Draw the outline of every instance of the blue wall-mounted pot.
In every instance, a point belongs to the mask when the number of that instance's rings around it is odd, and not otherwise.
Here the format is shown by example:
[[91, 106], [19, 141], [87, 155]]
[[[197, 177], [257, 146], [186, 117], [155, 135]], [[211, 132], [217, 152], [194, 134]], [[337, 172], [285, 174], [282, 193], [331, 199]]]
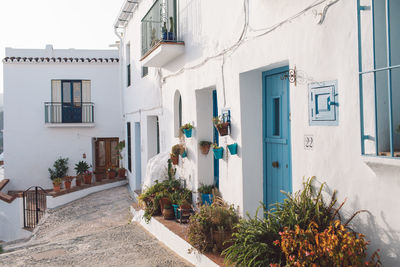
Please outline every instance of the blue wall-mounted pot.
[[186, 158], [187, 156], [187, 151], [186, 150], [182, 153], [181, 157], [183, 158]]
[[235, 155], [237, 154], [237, 150], [238, 146], [237, 143], [232, 144], [228, 145], [228, 149], [231, 155]]
[[185, 133], [186, 138], [191, 138], [192, 136], [192, 129], [183, 129], [184, 135]]
[[205, 205], [211, 205], [213, 201], [213, 195], [211, 194], [202, 194], [202, 204]]
[[216, 150], [214, 147], [213, 151], [215, 159], [222, 159], [223, 157], [223, 149], [221, 146], [220, 148], [216, 148]]

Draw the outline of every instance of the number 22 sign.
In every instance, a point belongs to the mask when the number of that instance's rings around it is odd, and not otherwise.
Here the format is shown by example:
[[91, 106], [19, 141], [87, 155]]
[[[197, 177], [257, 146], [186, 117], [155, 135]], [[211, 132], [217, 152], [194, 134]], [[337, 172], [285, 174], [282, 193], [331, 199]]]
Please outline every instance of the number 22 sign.
[[313, 135], [304, 135], [304, 149], [307, 150], [313, 150], [314, 146], [314, 139]]

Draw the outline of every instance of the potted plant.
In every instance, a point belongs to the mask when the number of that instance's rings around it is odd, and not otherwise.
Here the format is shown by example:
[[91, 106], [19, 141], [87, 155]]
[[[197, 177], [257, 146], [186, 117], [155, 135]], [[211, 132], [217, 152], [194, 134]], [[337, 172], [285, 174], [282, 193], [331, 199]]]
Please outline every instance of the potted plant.
[[228, 128], [230, 127], [230, 123], [229, 122], [225, 122], [223, 121], [221, 116], [218, 116], [213, 118], [213, 122], [215, 126], [218, 131], [220, 136], [224, 136], [228, 135]]
[[69, 190], [71, 187], [71, 185], [73, 178], [72, 176], [66, 176], [64, 179], [64, 183], [65, 189]]
[[167, 28], [166, 21], [163, 22], [162, 33], [162, 39], [165, 40], [163, 41], [168, 40], [168, 32]]
[[199, 143], [200, 149], [202, 154], [207, 155], [209, 153], [210, 147], [212, 143], [208, 141], [200, 141]]
[[198, 189], [198, 193], [201, 194], [201, 198], [203, 206], [204, 205], [211, 205], [213, 202], [213, 196], [212, 192], [215, 187], [214, 185], [207, 185], [201, 184], [201, 185]]
[[123, 160], [122, 151], [125, 147], [125, 140], [123, 140], [119, 142], [116, 148], [118, 152], [118, 156], [120, 160], [120, 162], [121, 168], [118, 168], [117, 170], [119, 179], [120, 178], [124, 178], [126, 173], [126, 169], [123, 166]]
[[84, 173], [88, 171], [90, 167], [90, 165], [84, 161], [79, 161], [76, 165], [75, 163], [75, 168], [74, 168], [76, 172], [77, 176], [76, 177], [76, 186], [80, 186], [83, 179]]
[[179, 163], [179, 155], [183, 154], [185, 150], [182, 144], [177, 144], [172, 147], [170, 156], [171, 160], [174, 165], [178, 165]]
[[237, 150], [238, 146], [237, 143], [235, 143], [227, 145], [229, 151], [231, 155], [235, 155], [237, 154]]
[[170, 41], [174, 40], [174, 27], [173, 18], [172, 16], [169, 18], [170, 22], [170, 31], [168, 33], [168, 40], [172, 40]]
[[48, 168], [49, 173], [50, 175], [50, 179], [54, 182], [55, 179], [60, 178], [61, 180], [60, 184], [62, 183], [62, 179], [66, 176], [68, 169], [68, 158], [61, 158], [60, 156], [60, 158], [56, 160], [53, 164], [53, 168]]
[[215, 159], [222, 159], [223, 157], [223, 147], [218, 146], [215, 142], [213, 145], [213, 151]]
[[168, 203], [163, 206], [162, 213], [164, 217], [164, 219], [170, 220], [175, 218], [174, 211], [172, 205], [169, 203]]
[[114, 168], [110, 167], [109, 167], [106, 172], [107, 176], [108, 179], [112, 179], [116, 178], [117, 174], [116, 170]]
[[54, 192], [60, 192], [62, 181], [63, 181], [62, 178], [56, 178], [52, 180], [53, 184], [53, 188]]
[[180, 127], [182, 128], [180, 128], [183, 133], [185, 134], [186, 138], [190, 138], [192, 137], [192, 133], [193, 125], [191, 123], [187, 123], [184, 125]]
[[88, 170], [86, 171], [85, 171], [83, 175], [84, 179], [84, 183], [87, 184], [91, 184], [92, 180], [92, 172]]

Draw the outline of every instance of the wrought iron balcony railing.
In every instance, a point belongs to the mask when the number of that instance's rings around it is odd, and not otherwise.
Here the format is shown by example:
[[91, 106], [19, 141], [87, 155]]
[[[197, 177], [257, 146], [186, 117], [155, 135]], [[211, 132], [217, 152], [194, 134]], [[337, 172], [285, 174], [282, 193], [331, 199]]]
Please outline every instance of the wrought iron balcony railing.
[[177, 25], [176, 4], [176, 0], [157, 0], [150, 9], [143, 19], [141, 23], [142, 27], [142, 56], [146, 55], [151, 49], [161, 42], [178, 42], [177, 35]]
[[55, 124], [60, 123], [94, 123], [94, 103], [90, 102], [69, 103], [53, 102], [45, 102], [45, 123]]

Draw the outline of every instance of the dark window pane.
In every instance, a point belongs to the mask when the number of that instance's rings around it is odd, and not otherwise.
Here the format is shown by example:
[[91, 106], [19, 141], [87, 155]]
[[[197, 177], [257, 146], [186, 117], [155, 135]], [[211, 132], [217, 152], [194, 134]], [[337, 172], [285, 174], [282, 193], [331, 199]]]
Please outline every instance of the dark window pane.
[[280, 98], [274, 98], [273, 101], [273, 135], [276, 136], [280, 136]]

